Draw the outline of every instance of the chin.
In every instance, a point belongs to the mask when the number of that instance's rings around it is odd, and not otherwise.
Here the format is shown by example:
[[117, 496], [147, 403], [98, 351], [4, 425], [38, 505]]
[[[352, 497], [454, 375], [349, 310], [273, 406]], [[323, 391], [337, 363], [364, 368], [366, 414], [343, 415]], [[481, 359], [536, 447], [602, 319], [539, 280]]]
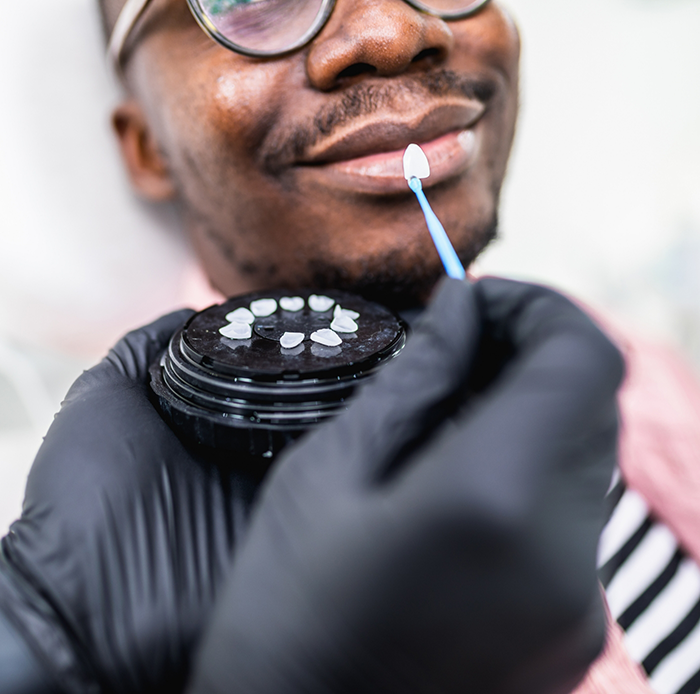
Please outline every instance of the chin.
[[[402, 310], [424, 305], [429, 299], [436, 284], [446, 273], [433, 246], [425, 252], [407, 259], [405, 249], [394, 249], [380, 257], [372, 256], [355, 263], [350, 267], [341, 259], [336, 263], [319, 260], [307, 263], [307, 285], [320, 289], [334, 288], [357, 293], [367, 299], [376, 301], [396, 310]], [[464, 268], [469, 267], [486, 246], [497, 237], [497, 217], [495, 214], [490, 221], [477, 229], [468, 229], [462, 236], [463, 242], [455, 247]]]

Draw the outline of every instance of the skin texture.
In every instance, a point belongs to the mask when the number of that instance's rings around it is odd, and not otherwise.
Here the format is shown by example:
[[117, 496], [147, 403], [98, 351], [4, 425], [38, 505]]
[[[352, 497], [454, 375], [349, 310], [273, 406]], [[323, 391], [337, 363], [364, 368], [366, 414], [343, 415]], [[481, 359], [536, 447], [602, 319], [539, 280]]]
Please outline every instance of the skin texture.
[[[228, 295], [281, 286], [334, 286], [357, 291], [400, 308], [425, 301], [443, 271], [416, 200], [404, 182], [365, 176], [360, 156], [404, 149], [410, 142], [429, 143], [442, 137], [454, 151], [457, 133], [471, 124], [474, 138], [470, 155], [439, 168], [424, 183], [430, 201], [467, 266], [495, 234], [498, 198], [513, 138], [517, 111], [519, 43], [518, 31], [502, 7], [492, 2], [476, 15], [457, 22], [446, 22], [419, 12], [401, 0], [338, 0], [329, 22], [309, 45], [288, 56], [267, 60], [244, 57], [217, 45], [199, 29], [183, 0], [154, 0], [128, 42], [124, 64], [130, 94], [114, 113], [114, 124], [131, 179], [138, 193], [151, 200], [178, 199], [195, 247], [213, 287]], [[437, 143], [437, 159], [446, 150]]]

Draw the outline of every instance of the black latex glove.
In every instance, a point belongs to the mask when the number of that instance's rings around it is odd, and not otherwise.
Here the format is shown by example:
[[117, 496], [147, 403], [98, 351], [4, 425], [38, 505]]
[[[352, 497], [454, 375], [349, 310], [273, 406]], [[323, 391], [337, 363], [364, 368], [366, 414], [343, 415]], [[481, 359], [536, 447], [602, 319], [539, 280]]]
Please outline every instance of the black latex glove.
[[614, 466], [617, 424], [615, 395], [623, 370], [619, 353], [582, 312], [562, 297], [546, 289], [489, 278], [473, 286], [448, 279], [403, 353], [366, 386], [347, 412], [283, 454], [265, 484], [201, 648], [190, 692], [196, 694], [394, 694], [487, 692], [535, 694], [570, 691], [599, 651], [604, 639], [604, 617], [595, 573], [595, 551], [603, 514], [603, 499]]
[[148, 366], [191, 312], [181, 310], [125, 337], [98, 366], [84, 373], [72, 387], [41, 448], [29, 476], [22, 516], [2, 543], [0, 562], [0, 658], [16, 663], [11, 681], [9, 669], [0, 673], [0, 691], [44, 691], [44, 678], [31, 676], [28, 654], [17, 639], [24, 641], [55, 685], [65, 692], [177, 692], [183, 690], [193, 645], [208, 614], [216, 588], [229, 565], [232, 549], [258, 481], [237, 469], [222, 471], [214, 464], [194, 458], [167, 426], [149, 400]]

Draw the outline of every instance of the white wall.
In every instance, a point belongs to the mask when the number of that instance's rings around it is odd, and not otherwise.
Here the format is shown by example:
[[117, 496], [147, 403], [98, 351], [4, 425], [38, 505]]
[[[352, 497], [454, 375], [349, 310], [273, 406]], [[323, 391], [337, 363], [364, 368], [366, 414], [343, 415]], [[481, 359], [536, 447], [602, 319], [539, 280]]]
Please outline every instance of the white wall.
[[94, 0], [35, 0], [28, 11], [26, 2], [0, 0], [0, 93], [3, 97], [0, 115], [0, 326], [21, 341], [43, 342], [72, 353], [97, 354], [127, 327], [149, 319], [173, 303], [185, 257], [174, 218], [165, 207], [158, 210], [137, 204], [128, 191], [109, 130], [109, 111], [116, 98], [116, 88], [108, 78]]

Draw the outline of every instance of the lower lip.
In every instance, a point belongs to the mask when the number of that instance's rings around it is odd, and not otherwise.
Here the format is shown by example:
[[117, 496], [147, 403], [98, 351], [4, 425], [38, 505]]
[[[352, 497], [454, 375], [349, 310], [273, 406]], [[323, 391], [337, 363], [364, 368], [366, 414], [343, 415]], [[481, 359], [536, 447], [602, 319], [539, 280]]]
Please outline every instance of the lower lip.
[[[322, 176], [326, 185], [352, 192], [375, 194], [405, 193], [408, 188], [403, 172], [403, 155], [405, 150], [401, 149], [323, 165], [302, 167], [306, 175]], [[431, 168], [431, 176], [423, 181], [423, 187], [427, 188], [464, 173], [472, 166], [478, 157], [480, 140], [478, 129], [471, 128], [466, 130], [450, 133], [420, 145], [427, 157]]]

